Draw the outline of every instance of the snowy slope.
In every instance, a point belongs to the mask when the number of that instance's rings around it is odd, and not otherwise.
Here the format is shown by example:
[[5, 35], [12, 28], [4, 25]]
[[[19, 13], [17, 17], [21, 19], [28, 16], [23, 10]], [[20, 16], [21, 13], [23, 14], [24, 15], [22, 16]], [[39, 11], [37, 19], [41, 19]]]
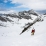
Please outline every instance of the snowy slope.
[[[36, 23], [32, 26], [26, 31], [21, 35], [19, 35], [22, 30], [23, 30], [23, 26], [28, 22], [30, 22], [31, 24], [32, 20], [28, 19], [30, 20], [22, 19], [16, 22], [16, 23], [13, 24], [15, 25], [11, 25], [8, 21], [9, 27], [0, 27], [0, 46], [46, 46], [46, 19], [45, 17], [43, 22], [38, 22]], [[31, 36], [31, 31], [33, 27], [34, 27], [36, 31], [35, 30], [35, 35], [33, 36]], [[36, 19], [35, 18], [37, 17], [32, 16], [32, 18]], [[16, 25], [17, 22], [19, 23], [17, 24]], [[13, 20], [15, 20], [14, 18]]]
[[[0, 26], [5, 27], [9, 26], [9, 25], [13, 25], [14, 23], [19, 24], [20, 21], [25, 21], [24, 23], [28, 23], [26, 21], [29, 21], [30, 20], [30, 21], [33, 21], [35, 19], [33, 18], [34, 16], [39, 16], [40, 14], [37, 13], [37, 12], [34, 11], [33, 9], [32, 10], [28, 10], [28, 11], [22, 11], [17, 13], [13, 13], [13, 14], [0, 14]], [[21, 20], [19, 21], [19, 20]], [[25, 20], [27, 20], [25, 21]], [[11, 23], [11, 24], [10, 24]]]

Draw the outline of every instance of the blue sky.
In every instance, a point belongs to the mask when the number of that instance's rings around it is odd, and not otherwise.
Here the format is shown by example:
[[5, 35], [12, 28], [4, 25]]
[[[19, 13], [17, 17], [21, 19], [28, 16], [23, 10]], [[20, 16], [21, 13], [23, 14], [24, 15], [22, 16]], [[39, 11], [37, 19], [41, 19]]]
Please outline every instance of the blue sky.
[[21, 11], [28, 10], [32, 9], [41, 11], [42, 10], [46, 10], [46, 0], [0, 0], [0, 11], [5, 11], [10, 10], [17, 11]]
[[17, 7], [18, 6], [22, 4], [15, 3], [17, 4], [12, 4], [11, 1], [6, 2], [6, 3], [2, 0], [0, 0], [0, 9], [5, 10], [9, 9], [13, 7]]
[[0, 0], [0, 11], [9, 10], [11, 9], [12, 10], [20, 11], [27, 10], [30, 8], [25, 8], [23, 7], [19, 8], [17, 7], [23, 5], [19, 3], [11, 3], [11, 1], [4, 2], [3, 0]]
[[3, 8], [7, 9], [15, 6], [15, 5], [10, 3], [10, 2], [5, 3], [2, 1], [0, 1], [0, 8], [2, 8], [3, 10]]

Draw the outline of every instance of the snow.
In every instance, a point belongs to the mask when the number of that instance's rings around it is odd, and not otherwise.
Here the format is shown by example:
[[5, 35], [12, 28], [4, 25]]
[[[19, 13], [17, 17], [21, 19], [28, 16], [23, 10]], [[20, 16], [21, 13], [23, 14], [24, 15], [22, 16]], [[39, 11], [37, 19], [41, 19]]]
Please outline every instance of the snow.
[[[0, 46], [46, 46], [46, 19], [45, 17], [43, 22], [38, 22], [36, 23], [32, 26], [26, 31], [21, 35], [19, 35], [22, 30], [23, 30], [22, 26], [26, 25], [24, 24], [28, 22], [32, 22], [32, 20], [30, 21], [31, 20], [22, 19], [18, 21], [20, 22], [16, 21], [19, 23], [19, 24], [14, 23], [14, 25], [12, 25], [8, 22], [6, 23], [10, 25], [7, 27], [0, 27]], [[31, 31], [34, 26], [35, 30], [35, 33], [32, 37], [31, 32]], [[17, 21], [15, 19], [12, 20], [14, 20]], [[32, 17], [33, 17], [33, 16], [32, 15]]]

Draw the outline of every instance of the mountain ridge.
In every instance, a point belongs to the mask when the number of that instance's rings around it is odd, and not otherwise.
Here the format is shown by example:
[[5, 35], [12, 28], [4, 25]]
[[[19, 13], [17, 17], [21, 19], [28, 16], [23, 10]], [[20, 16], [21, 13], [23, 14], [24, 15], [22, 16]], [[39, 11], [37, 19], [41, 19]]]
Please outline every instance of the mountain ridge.
[[[33, 20], [31, 16], [39, 16], [41, 14], [39, 14], [32, 9], [31, 10], [18, 12], [18, 14], [14, 13], [15, 14], [0, 14], [0, 21], [5, 22], [11, 22], [9, 23], [13, 22], [14, 23], [13, 19], [17, 19], [18, 17], [18, 20], [23, 18], [24, 19], [30, 20], [29, 19]], [[0, 24], [1, 26], [1, 22]]]

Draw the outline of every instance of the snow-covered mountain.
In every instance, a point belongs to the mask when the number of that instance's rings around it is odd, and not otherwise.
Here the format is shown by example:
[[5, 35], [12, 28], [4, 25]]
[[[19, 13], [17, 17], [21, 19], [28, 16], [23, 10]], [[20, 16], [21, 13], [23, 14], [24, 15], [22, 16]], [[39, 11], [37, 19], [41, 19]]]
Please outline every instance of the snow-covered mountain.
[[45, 16], [46, 14], [46, 13], [44, 14]]
[[17, 13], [11, 14], [12, 13], [8, 14], [0, 14], [0, 26], [7, 26], [9, 22], [10, 23], [15, 23], [17, 19], [17, 23], [20, 21], [18, 20], [24, 19], [29, 20], [29, 19], [33, 21], [34, 17], [33, 19], [33, 16], [37, 16], [36, 17], [41, 15], [39, 14], [32, 9], [32, 10], [27, 11], [23, 11], [19, 12], [16, 14]]
[[[29, 10], [29, 11], [22, 11], [22, 13], [20, 12], [18, 14], [3, 14], [3, 15], [0, 15], [0, 46], [46, 46], [46, 15], [41, 15], [41, 14], [39, 14], [37, 12], [34, 12], [35, 11]], [[33, 36], [31, 35], [31, 31], [33, 27], [35, 28], [35, 34]], [[25, 32], [22, 35], [19, 35], [25, 29]], [[24, 13], [23, 12], [24, 12]], [[37, 15], [36, 14], [37, 14]], [[45, 16], [45, 17], [44, 16]], [[26, 17], [27, 17], [27, 18]], [[30, 17], [30, 18], [29, 18]], [[26, 28], [26, 29], [25, 28]]]

